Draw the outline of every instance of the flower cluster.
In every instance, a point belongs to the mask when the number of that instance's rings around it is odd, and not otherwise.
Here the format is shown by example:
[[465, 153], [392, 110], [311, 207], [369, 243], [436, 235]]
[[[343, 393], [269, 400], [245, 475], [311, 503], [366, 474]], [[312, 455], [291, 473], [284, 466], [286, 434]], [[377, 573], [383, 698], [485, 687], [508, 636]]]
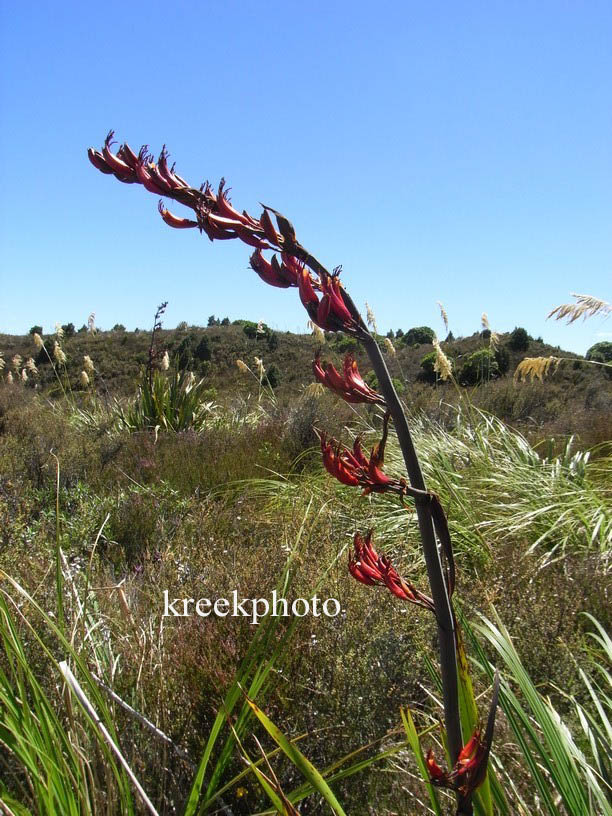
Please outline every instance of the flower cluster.
[[[208, 181], [198, 189], [191, 187], [168, 163], [168, 154], [164, 146], [156, 162], [145, 144], [137, 154], [126, 144], [122, 144], [115, 153], [112, 149], [114, 132], [110, 131], [100, 152], [90, 147], [87, 155], [95, 168], [125, 183], [137, 183], [156, 195], [170, 198], [192, 209], [195, 218], [183, 218], [171, 213], [160, 199], [158, 207], [161, 217], [168, 226], [178, 229], [197, 228], [212, 240], [239, 239], [257, 250], [251, 257], [251, 266], [266, 283], [280, 288], [297, 287], [302, 302], [313, 322], [326, 331], [345, 331], [357, 335], [361, 328], [361, 321], [356, 310], [342, 288], [339, 278], [339, 268], [330, 273], [317, 264], [315, 273], [308, 268], [306, 261], [309, 257], [297, 241], [293, 227], [287, 219], [275, 210], [265, 206], [259, 219], [255, 219], [245, 211], [240, 212], [231, 205], [223, 178], [215, 193]], [[262, 250], [280, 249], [281, 261], [275, 255], [270, 262], [262, 254]], [[273, 224], [271, 213], [275, 216], [278, 228]]]
[[445, 787], [459, 792], [465, 797], [471, 795], [484, 780], [486, 774], [487, 762], [489, 752], [485, 743], [480, 736], [481, 731], [477, 729], [462, 749], [451, 772], [444, 771], [437, 763], [432, 749], [428, 751], [426, 758], [426, 764], [432, 784], [441, 787]]
[[403, 478], [399, 480], [392, 479], [385, 475], [380, 468], [381, 458], [375, 447], [368, 458], [362, 450], [360, 439], [356, 438], [351, 451], [332, 438], [328, 438], [325, 434], [321, 434], [320, 439], [324, 465], [328, 472], [342, 483], [351, 486], [360, 486], [364, 488], [363, 495], [367, 495], [373, 492], [394, 492], [404, 496], [406, 489], [406, 483]]
[[364, 403], [385, 405], [384, 398], [368, 386], [361, 376], [356, 362], [351, 354], [347, 354], [344, 360], [342, 376], [330, 362], [323, 367], [318, 353], [313, 362], [313, 370], [316, 378], [319, 382], [350, 403]]
[[354, 554], [349, 555], [349, 571], [354, 578], [365, 585], [385, 585], [393, 595], [402, 600], [408, 601], [431, 611], [435, 611], [432, 599], [425, 595], [399, 575], [387, 556], [378, 554], [372, 544], [372, 531], [370, 530], [364, 540], [358, 532], [354, 537]]

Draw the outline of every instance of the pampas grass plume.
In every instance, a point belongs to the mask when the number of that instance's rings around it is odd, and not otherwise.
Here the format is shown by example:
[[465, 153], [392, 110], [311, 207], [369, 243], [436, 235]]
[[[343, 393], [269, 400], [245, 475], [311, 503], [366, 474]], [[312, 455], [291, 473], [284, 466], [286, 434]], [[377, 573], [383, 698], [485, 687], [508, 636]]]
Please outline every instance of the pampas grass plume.
[[514, 373], [514, 382], [521, 382], [528, 379], [532, 380], [538, 378], [541, 382], [553, 367], [555, 372], [564, 359], [552, 356], [547, 357], [524, 358], [518, 365]]
[[57, 363], [61, 364], [65, 364], [66, 360], [66, 355], [57, 340], [54, 343], [53, 355]]
[[386, 337], [384, 339], [384, 343], [386, 348], [389, 353], [393, 356], [396, 354], [396, 350], [390, 338]]
[[38, 333], [34, 333], [33, 338], [35, 344], [38, 349], [41, 350], [44, 348], [44, 342], [40, 334]]

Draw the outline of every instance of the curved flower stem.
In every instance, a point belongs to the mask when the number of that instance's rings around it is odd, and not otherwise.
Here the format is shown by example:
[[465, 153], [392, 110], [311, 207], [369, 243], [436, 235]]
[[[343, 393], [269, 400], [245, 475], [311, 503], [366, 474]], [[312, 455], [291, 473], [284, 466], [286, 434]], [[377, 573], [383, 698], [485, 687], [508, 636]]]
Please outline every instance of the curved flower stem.
[[[414, 499], [432, 597], [435, 605], [438, 630], [441, 674], [443, 692], [444, 714], [451, 764], [456, 762], [462, 747], [458, 694], [457, 666], [454, 617], [444, 578], [444, 573], [434, 531], [429, 502], [422, 498]], [[394, 387], [383, 356], [375, 340], [369, 333], [362, 335], [362, 340], [377, 377], [378, 383], [392, 417], [412, 488], [425, 491], [426, 487], [405, 414]]]

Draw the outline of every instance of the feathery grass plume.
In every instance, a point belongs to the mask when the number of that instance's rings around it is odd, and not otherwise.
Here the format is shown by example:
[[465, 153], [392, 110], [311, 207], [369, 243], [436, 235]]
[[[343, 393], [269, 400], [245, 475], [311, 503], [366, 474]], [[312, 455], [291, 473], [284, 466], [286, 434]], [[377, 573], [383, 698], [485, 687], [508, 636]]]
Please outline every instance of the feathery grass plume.
[[325, 334], [323, 330], [311, 320], [309, 320], [307, 325], [312, 331], [313, 335], [321, 344], [325, 343]]
[[21, 372], [21, 381], [24, 383], [28, 381], [28, 376], [26, 368], [23, 368]]
[[367, 322], [370, 327], [374, 330], [375, 334], [378, 334], [378, 331], [375, 316], [369, 304], [366, 301], [366, 312]]
[[93, 334], [97, 333], [97, 329], [95, 325], [95, 313], [93, 312], [89, 314], [88, 321], [88, 333]]
[[576, 303], [570, 303], [562, 304], [554, 309], [548, 314], [547, 319], [554, 316], [555, 320], [562, 320], [567, 318], [567, 323], [571, 324], [581, 317], [585, 320], [587, 317], [591, 317], [598, 314], [608, 317], [612, 311], [612, 304], [590, 295], [571, 293], [570, 295], [576, 299]]
[[14, 371], [18, 373], [20, 368], [22, 364], [22, 359], [21, 355], [17, 354], [15, 354], [12, 358], [12, 364]]
[[553, 366], [555, 372], [564, 359], [553, 356], [548, 357], [524, 358], [518, 365], [514, 373], [514, 382], [521, 382], [528, 379], [532, 380], [536, 378], [543, 382], [543, 377], [547, 375]]
[[38, 333], [34, 333], [33, 338], [35, 344], [38, 349], [41, 350], [44, 348], [44, 342], [40, 334]]
[[263, 325], [263, 320], [259, 320], [257, 326], [256, 330], [256, 334], [265, 334], [265, 331]]
[[61, 364], [65, 364], [66, 360], [66, 355], [57, 340], [54, 343], [53, 356], [57, 363]]
[[5, 367], [4, 352], [0, 351], [0, 371], [2, 371]]
[[485, 330], [490, 330], [490, 326], [488, 318], [486, 312], [483, 312], [481, 317], [481, 321], [482, 329]]
[[390, 338], [386, 337], [384, 339], [385, 346], [388, 352], [393, 356], [395, 356], [396, 352], [396, 350]]
[[7, 375], [6, 380], [9, 385], [12, 385], [14, 381], [14, 379], [12, 373], [9, 371]]
[[325, 388], [322, 383], [314, 382], [305, 387], [303, 394], [304, 397], [309, 397], [320, 398], [325, 392]]
[[264, 365], [262, 359], [256, 356], [255, 355], [254, 360], [255, 364], [257, 368], [260, 378], [264, 377], [265, 371]]
[[443, 305], [440, 301], [436, 301], [439, 308], [441, 317], [443, 321], [445, 328], [447, 334], [449, 330], [449, 326], [447, 313]]
[[93, 374], [94, 370], [94, 365], [89, 355], [84, 355], [83, 360], [84, 370], [89, 374]]
[[170, 360], [168, 351], [166, 350], [161, 358], [160, 367], [162, 371], [167, 371], [169, 368], [170, 364]]
[[38, 370], [33, 358], [31, 357], [27, 359], [26, 363], [26, 367], [34, 376], [38, 375]]
[[439, 376], [441, 380], [446, 381], [452, 377], [452, 363], [441, 348], [437, 337], [434, 337], [433, 344], [435, 350], [436, 356], [434, 364], [434, 370]]
[[237, 358], [236, 363], [236, 364], [238, 368], [241, 373], [249, 373], [249, 368], [243, 360]]
[[498, 347], [501, 339], [499, 333], [495, 332], [496, 331], [492, 331], [489, 340], [489, 345], [492, 350], [496, 350]]
[[64, 336], [64, 331], [60, 323], [56, 321], [55, 326], [55, 333], [58, 340], [61, 340]]
[[89, 376], [85, 370], [80, 371], [80, 376], [79, 378], [81, 386], [85, 388], [89, 386], [90, 382]]

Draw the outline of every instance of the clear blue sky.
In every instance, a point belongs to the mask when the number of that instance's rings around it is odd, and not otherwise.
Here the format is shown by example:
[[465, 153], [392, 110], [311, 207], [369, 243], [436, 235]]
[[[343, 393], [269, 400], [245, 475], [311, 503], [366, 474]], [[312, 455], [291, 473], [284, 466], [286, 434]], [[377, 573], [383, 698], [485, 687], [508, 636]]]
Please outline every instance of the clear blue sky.
[[172, 231], [158, 218], [156, 198], [139, 187], [124, 185], [95, 171], [85, 156], [88, 145], [99, 147], [111, 127], [135, 149], [146, 141], [155, 152], [166, 142], [180, 174], [193, 183], [227, 177], [234, 203], [258, 216], [260, 200], [289, 215], [303, 244], [330, 266], [342, 264], [344, 284], [359, 304], [370, 302], [381, 330], [427, 324], [443, 333], [435, 301], [445, 304], [455, 336], [474, 332], [485, 310], [494, 329], [506, 332], [517, 324], [561, 347], [583, 352], [595, 341], [612, 338], [612, 321], [595, 320], [571, 327], [545, 321], [546, 314], [574, 291], [612, 298], [612, 3], [600, 2], [312, 2], [250, 0], [98, 3], [1, 1], [1, 282], [0, 331], [22, 333], [38, 322], [48, 331], [56, 321], [83, 324], [92, 310], [100, 326], [149, 327], [157, 303], [169, 300], [165, 325], [206, 322], [208, 315], [261, 319], [278, 329], [305, 330], [306, 315], [294, 290], [273, 290], [248, 270], [249, 249], [238, 242], [211, 243], [195, 231]]

